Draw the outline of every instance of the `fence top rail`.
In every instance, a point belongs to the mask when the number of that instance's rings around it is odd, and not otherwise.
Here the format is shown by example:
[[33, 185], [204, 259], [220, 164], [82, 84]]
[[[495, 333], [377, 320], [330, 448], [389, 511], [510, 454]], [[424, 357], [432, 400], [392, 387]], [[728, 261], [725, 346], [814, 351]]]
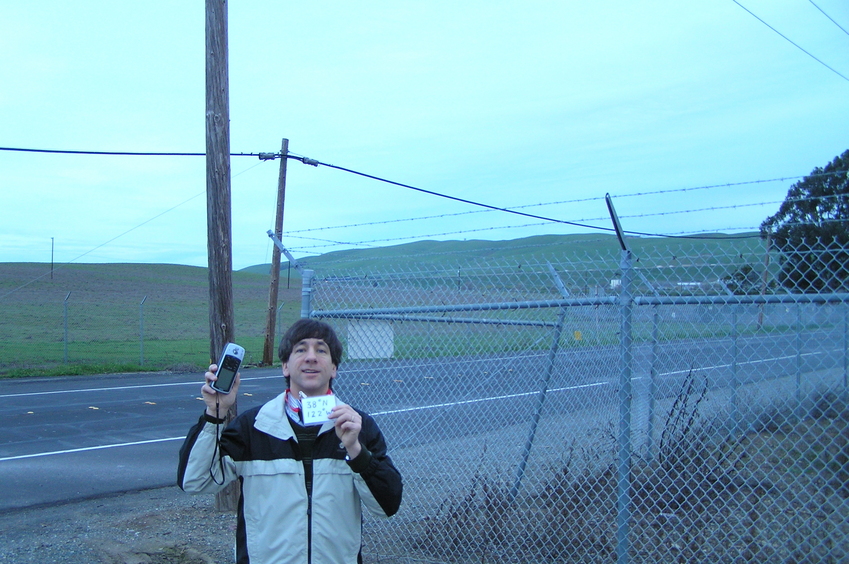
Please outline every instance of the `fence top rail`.
[[311, 317], [346, 319], [353, 320], [366, 320], [412, 322], [444, 323], [513, 326], [544, 327], [556, 327], [558, 323], [545, 321], [527, 320], [492, 319], [472, 318], [427, 316], [386, 314], [354, 314], [327, 316], [326, 312], [316, 311], [312, 313]]
[[[309, 317], [322, 318], [376, 318], [380, 316], [398, 316], [417, 314], [505, 310], [538, 309], [585, 306], [616, 305], [620, 303], [620, 296], [594, 296], [547, 300], [488, 303], [476, 303], [422, 306], [325, 310], [311, 310]], [[791, 294], [692, 296], [635, 296], [631, 298], [634, 305], [718, 305], [773, 304], [830, 303], [849, 303], [849, 293], [833, 293], [831, 294]]]
[[408, 306], [404, 307], [345, 309], [323, 311], [319, 310], [314, 310], [310, 313], [310, 317], [319, 317], [330, 318], [358, 316], [389, 315], [481, 311], [532, 309], [537, 309], [608, 304], [616, 304], [620, 300], [616, 295], [606, 297], [593, 297], [527, 301], [439, 305], [425, 306]]
[[747, 304], [791, 304], [814, 303], [849, 303], [849, 293], [832, 293], [830, 294], [780, 294], [758, 295], [729, 295], [707, 296], [638, 296], [632, 298], [635, 305], [724, 305]]

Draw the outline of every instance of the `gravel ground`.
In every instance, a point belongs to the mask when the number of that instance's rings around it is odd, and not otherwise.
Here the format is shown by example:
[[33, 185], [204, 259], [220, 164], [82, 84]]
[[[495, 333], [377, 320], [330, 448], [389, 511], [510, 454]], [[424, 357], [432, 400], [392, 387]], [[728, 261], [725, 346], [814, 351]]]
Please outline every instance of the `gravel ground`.
[[0, 512], [0, 530], [2, 534], [0, 545], [0, 562], [21, 564], [76, 563], [141, 564], [204, 564], [233, 562], [235, 518], [232, 514], [223, 514], [214, 510], [214, 497], [209, 495], [195, 496], [184, 493], [176, 487], [162, 488], [48, 506]]

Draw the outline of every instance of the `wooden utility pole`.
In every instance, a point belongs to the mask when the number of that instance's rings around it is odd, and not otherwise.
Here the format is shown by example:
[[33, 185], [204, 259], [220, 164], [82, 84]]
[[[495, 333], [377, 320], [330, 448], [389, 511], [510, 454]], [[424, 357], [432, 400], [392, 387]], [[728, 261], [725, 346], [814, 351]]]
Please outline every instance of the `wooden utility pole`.
[[[275, 331], [279, 286], [281, 251], [274, 245], [273, 250], [270, 277], [269, 300], [267, 314], [267, 322], [263, 352], [262, 365], [271, 365], [273, 362], [275, 346]], [[284, 213], [288, 144], [288, 139], [283, 138], [281, 147], [278, 186], [276, 216], [274, 232], [278, 239], [282, 240], [282, 233]]]
[[216, 360], [224, 345], [233, 338], [231, 214], [230, 180], [229, 105], [227, 27], [227, 0], [206, 0], [206, 150], [207, 210], [210, 311], [211, 359]]
[[[206, 0], [206, 156], [209, 297], [210, 343], [210, 358], [216, 363], [225, 344], [234, 340], [234, 316], [232, 294], [232, 259], [231, 226], [229, 113], [228, 45], [227, 30], [227, 0]], [[216, 496], [216, 508], [220, 511], [235, 512], [238, 507], [238, 482], [234, 482]], [[237, 414], [235, 403], [227, 415], [228, 420]]]

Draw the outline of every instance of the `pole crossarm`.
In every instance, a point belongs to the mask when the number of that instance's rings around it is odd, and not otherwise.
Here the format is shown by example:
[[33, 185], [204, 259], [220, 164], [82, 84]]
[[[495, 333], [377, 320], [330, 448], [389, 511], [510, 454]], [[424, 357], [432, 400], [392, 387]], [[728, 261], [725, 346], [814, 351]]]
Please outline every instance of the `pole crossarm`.
[[274, 243], [277, 248], [286, 256], [291, 265], [295, 267], [298, 271], [303, 273], [303, 266], [299, 264], [296, 260], [291, 254], [284, 246], [278, 237], [274, 233], [272, 230], [268, 230], [267, 233]]

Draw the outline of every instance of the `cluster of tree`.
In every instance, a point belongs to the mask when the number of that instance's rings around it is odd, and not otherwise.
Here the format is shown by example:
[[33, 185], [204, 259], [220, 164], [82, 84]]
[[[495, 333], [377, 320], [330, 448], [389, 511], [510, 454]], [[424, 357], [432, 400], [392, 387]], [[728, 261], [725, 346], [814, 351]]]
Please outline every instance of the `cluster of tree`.
[[775, 286], [774, 282], [768, 280], [753, 267], [746, 263], [730, 275], [723, 277], [722, 281], [726, 288], [734, 295], [754, 295], [773, 291]]
[[761, 237], [767, 240], [770, 247], [778, 252], [781, 267], [779, 282], [783, 287], [796, 292], [849, 291], [849, 149], [822, 168], [818, 167], [809, 175], [792, 186], [777, 213], [767, 218], [760, 226]]

